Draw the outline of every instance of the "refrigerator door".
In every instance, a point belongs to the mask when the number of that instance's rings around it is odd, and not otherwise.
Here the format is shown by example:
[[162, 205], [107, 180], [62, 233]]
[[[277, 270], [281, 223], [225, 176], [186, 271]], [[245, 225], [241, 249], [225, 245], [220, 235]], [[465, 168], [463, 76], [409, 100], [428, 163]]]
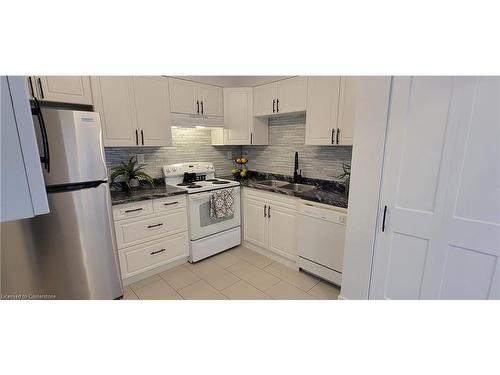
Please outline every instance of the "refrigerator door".
[[[102, 181], [107, 180], [107, 172], [102, 142], [100, 118], [98, 113], [93, 112], [66, 110], [42, 107], [42, 113], [48, 143], [47, 152], [49, 156], [50, 164], [49, 169], [45, 164], [43, 169], [46, 186], [62, 185], [92, 181]], [[42, 133], [40, 125], [40, 118], [33, 116], [39, 149], [44, 150]]]
[[113, 229], [108, 185], [104, 182], [96, 187], [85, 188], [78, 190], [57, 192], [48, 194], [51, 213], [33, 218], [33, 227], [34, 236], [37, 246], [37, 258], [44, 292], [48, 295], [52, 295], [57, 299], [116, 299], [123, 295], [122, 286]]

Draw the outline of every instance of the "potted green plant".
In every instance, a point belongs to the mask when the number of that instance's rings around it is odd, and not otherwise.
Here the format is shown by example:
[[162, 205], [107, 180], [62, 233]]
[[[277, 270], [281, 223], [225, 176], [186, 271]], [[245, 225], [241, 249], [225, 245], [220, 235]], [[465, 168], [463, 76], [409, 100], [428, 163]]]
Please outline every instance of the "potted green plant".
[[147, 174], [143, 171], [146, 165], [137, 163], [137, 159], [134, 155], [126, 162], [121, 162], [120, 165], [111, 169], [111, 176], [110, 174], [111, 183], [122, 182], [126, 185], [128, 189], [131, 189], [139, 186], [141, 180], [149, 183], [154, 188], [154, 183], [152, 177]]

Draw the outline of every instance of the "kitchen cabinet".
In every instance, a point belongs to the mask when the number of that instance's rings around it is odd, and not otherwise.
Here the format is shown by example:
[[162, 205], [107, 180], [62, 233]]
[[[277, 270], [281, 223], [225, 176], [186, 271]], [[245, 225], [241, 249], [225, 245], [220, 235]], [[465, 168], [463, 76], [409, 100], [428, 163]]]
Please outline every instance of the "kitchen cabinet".
[[90, 78], [87, 76], [31, 76], [26, 78], [30, 95], [37, 98], [38, 100], [47, 101], [67, 103], [92, 105], [92, 98], [90, 82]]
[[260, 191], [255, 189], [245, 188], [243, 201], [244, 221], [243, 219], [244, 240], [265, 250], [267, 250], [289, 260], [295, 261], [296, 247], [295, 231], [297, 216], [297, 199], [273, 193]]
[[49, 208], [37, 144], [32, 116], [24, 81], [22, 77], [9, 77], [1, 76], [1, 137], [0, 157], [1, 165], [0, 188], [1, 192], [0, 217], [0, 222], [29, 218], [49, 212]]
[[305, 145], [353, 145], [353, 133], [355, 114], [357, 78], [353, 77], [320, 76], [308, 77], [307, 97]]
[[219, 128], [212, 130], [212, 145], [268, 145], [268, 127], [267, 120], [253, 116], [253, 92], [252, 88], [244, 87], [242, 88], [224, 88], [223, 92], [224, 100], [224, 129]]
[[122, 276], [125, 285], [135, 281], [170, 267], [178, 262], [186, 261], [189, 254], [189, 245], [186, 196], [181, 195], [113, 206], [113, 212], [115, 231]]
[[254, 87], [254, 116], [268, 116], [277, 114], [281, 114], [297, 112], [301, 112], [306, 110], [307, 95], [307, 77], [300, 76], [287, 79], [264, 85]]
[[154, 77], [100, 76], [91, 78], [91, 84], [95, 110], [100, 113], [103, 132], [104, 146], [171, 146], [171, 121], [169, 109], [169, 92], [168, 79], [163, 77]]
[[194, 115], [217, 116], [223, 116], [223, 90], [221, 87], [210, 85], [174, 78], [169, 78], [170, 88], [170, 112]]

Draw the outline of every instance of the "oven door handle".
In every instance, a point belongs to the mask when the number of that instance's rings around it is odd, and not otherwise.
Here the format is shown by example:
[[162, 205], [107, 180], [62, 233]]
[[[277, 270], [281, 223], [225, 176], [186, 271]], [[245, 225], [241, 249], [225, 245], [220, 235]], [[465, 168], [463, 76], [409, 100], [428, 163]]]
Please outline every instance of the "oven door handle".
[[[207, 198], [212, 196], [215, 190], [214, 191], [210, 191], [205, 193], [199, 193], [189, 194], [189, 200], [194, 201], [203, 200]], [[238, 187], [227, 188], [229, 189], [233, 189], [233, 194], [239, 194], [239, 187]]]

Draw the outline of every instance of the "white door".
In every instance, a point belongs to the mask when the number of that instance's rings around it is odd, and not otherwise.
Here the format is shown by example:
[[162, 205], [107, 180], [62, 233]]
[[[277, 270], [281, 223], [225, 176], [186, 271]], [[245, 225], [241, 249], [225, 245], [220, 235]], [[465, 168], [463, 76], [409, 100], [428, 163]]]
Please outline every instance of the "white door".
[[[406, 77], [394, 79], [386, 145], [378, 227], [371, 282], [370, 298], [409, 299], [475, 299], [498, 298], [499, 286], [500, 212], [500, 122], [499, 118], [500, 98], [498, 78]], [[382, 218], [387, 205], [385, 222]]]
[[223, 89], [217, 86], [202, 84], [198, 84], [198, 93], [197, 98], [200, 102], [200, 114], [204, 115], [213, 116], [224, 116], [223, 107]]
[[244, 200], [244, 240], [267, 249], [268, 237], [267, 203], [257, 200], [246, 198]]
[[276, 106], [276, 113], [288, 113], [306, 111], [307, 93], [307, 77], [303, 76], [283, 80], [277, 82], [277, 96], [278, 100]]
[[[171, 112], [179, 113], [192, 114], [197, 114], [200, 108], [199, 105], [199, 100], [197, 97], [197, 84], [193, 82], [172, 78], [169, 79], [170, 91], [170, 108]], [[198, 99], [198, 106], [197, 102]]]
[[252, 110], [252, 88], [224, 88], [224, 125], [227, 130], [227, 137], [226, 144], [237, 145], [246, 145], [250, 144], [250, 137], [253, 119]]
[[101, 76], [99, 77], [92, 77], [92, 93], [94, 101], [94, 109], [101, 114], [101, 123], [103, 131], [104, 146], [135, 146], [139, 144], [139, 135], [137, 130], [132, 78], [124, 76]]
[[341, 80], [340, 92], [339, 109], [337, 133], [335, 136], [335, 143], [339, 145], [353, 145], [353, 134], [355, 118], [355, 114], [357, 94], [357, 83], [360, 78], [356, 77], [342, 77]]
[[168, 146], [172, 144], [169, 95], [168, 78], [162, 77], [133, 77], [135, 104], [137, 119], [137, 126], [140, 133], [140, 145], [151, 146]]
[[338, 110], [340, 86], [340, 77], [336, 76], [316, 76], [312, 77], [308, 77], [307, 98], [305, 141], [305, 145], [331, 145], [335, 143], [335, 137], [337, 125]]
[[277, 86], [276, 82], [264, 85], [253, 87], [254, 114], [254, 116], [264, 116], [271, 115], [276, 112]]
[[269, 231], [269, 250], [277, 253], [292, 260], [295, 260], [296, 250], [296, 243], [295, 232], [297, 215], [295, 211], [275, 205], [271, 205], [268, 209]]
[[49, 101], [92, 105], [92, 97], [90, 85], [90, 80], [88, 76], [40, 76], [36, 78], [36, 83], [38, 86], [38, 94], [40, 99]]

